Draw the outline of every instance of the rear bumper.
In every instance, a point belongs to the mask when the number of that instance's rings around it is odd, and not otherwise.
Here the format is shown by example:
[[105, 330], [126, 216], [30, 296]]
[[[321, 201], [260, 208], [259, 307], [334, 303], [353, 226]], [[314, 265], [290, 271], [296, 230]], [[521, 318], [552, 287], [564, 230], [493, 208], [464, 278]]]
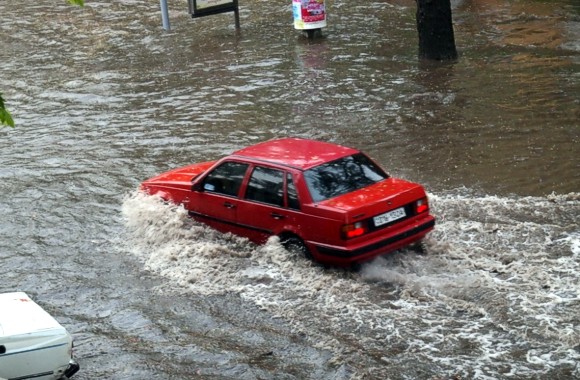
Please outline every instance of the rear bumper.
[[315, 251], [314, 255], [317, 260], [324, 263], [342, 266], [347, 266], [354, 263], [359, 263], [370, 260], [376, 257], [412, 244], [420, 240], [435, 227], [435, 221], [434, 217], [430, 216], [427, 220], [423, 220], [419, 223], [410, 226], [403, 230], [397, 232], [392, 235], [377, 241], [373, 241], [367, 244], [351, 249], [341, 247], [320, 245], [315, 243], [313, 245]]
[[80, 368], [79, 364], [75, 362], [75, 361], [71, 359], [68, 366], [63, 375], [65, 375], [60, 379], [68, 379], [78, 372]]

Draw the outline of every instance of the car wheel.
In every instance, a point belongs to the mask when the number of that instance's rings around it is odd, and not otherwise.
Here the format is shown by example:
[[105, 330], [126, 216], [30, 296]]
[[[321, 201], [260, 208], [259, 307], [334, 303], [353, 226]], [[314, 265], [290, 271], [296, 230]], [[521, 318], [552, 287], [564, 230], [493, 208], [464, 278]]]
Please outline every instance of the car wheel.
[[305, 257], [312, 260], [312, 256], [309, 250], [303, 241], [303, 240], [296, 236], [289, 236], [281, 239], [282, 244], [286, 250], [290, 252], [299, 256]]
[[424, 241], [421, 240], [421, 241], [415, 243], [410, 246], [410, 248], [414, 251], [419, 254], [424, 255], [428, 254], [428, 250], [426, 245]]

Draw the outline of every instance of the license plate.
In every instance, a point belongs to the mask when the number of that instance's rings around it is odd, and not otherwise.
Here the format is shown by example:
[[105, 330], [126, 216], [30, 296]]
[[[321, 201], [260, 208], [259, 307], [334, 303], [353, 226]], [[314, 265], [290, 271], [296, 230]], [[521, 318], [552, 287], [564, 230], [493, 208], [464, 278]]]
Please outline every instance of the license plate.
[[402, 207], [391, 211], [377, 216], [373, 218], [374, 224], [377, 227], [391, 222], [405, 217], [406, 216], [405, 209]]

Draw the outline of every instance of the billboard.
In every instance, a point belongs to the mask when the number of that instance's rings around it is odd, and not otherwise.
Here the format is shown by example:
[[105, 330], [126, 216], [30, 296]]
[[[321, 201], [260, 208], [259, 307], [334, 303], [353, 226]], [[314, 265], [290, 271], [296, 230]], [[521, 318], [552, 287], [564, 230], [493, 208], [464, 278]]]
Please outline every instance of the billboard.
[[188, 0], [189, 4], [189, 12], [193, 18], [205, 16], [215, 14], [233, 11], [237, 13], [238, 9], [238, 0]]
[[326, 12], [324, 0], [293, 0], [292, 4], [293, 6], [293, 11], [294, 25], [295, 29], [302, 30], [318, 29], [326, 26]]

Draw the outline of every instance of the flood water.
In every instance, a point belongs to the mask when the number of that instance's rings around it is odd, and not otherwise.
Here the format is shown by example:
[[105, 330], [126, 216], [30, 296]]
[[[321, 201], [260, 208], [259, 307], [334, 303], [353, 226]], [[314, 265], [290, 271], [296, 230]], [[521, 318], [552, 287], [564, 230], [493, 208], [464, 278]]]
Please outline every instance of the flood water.
[[[83, 9], [59, 0], [0, 1], [0, 89], [18, 127], [0, 130], [0, 292], [25, 291], [60, 321], [76, 337], [75, 355], [82, 368], [76, 379], [580, 379], [580, 4], [575, 0], [534, 1], [466, 0], [453, 2], [455, 33], [460, 59], [454, 64], [418, 63], [413, 1], [327, 1], [328, 25], [322, 37], [311, 41], [293, 28], [290, 2], [241, 1], [241, 32], [236, 33], [232, 13], [191, 20], [185, 1], [169, 0], [171, 31], [163, 31], [158, 1], [89, 1]], [[313, 138], [361, 148], [383, 165], [390, 174], [419, 182], [426, 186], [438, 224], [429, 237], [427, 256], [404, 251], [380, 258], [354, 273], [322, 268], [285, 252], [274, 238], [262, 247], [213, 231], [188, 219], [183, 211], [135, 192], [141, 181], [170, 168], [218, 157], [253, 143], [285, 135]]]

